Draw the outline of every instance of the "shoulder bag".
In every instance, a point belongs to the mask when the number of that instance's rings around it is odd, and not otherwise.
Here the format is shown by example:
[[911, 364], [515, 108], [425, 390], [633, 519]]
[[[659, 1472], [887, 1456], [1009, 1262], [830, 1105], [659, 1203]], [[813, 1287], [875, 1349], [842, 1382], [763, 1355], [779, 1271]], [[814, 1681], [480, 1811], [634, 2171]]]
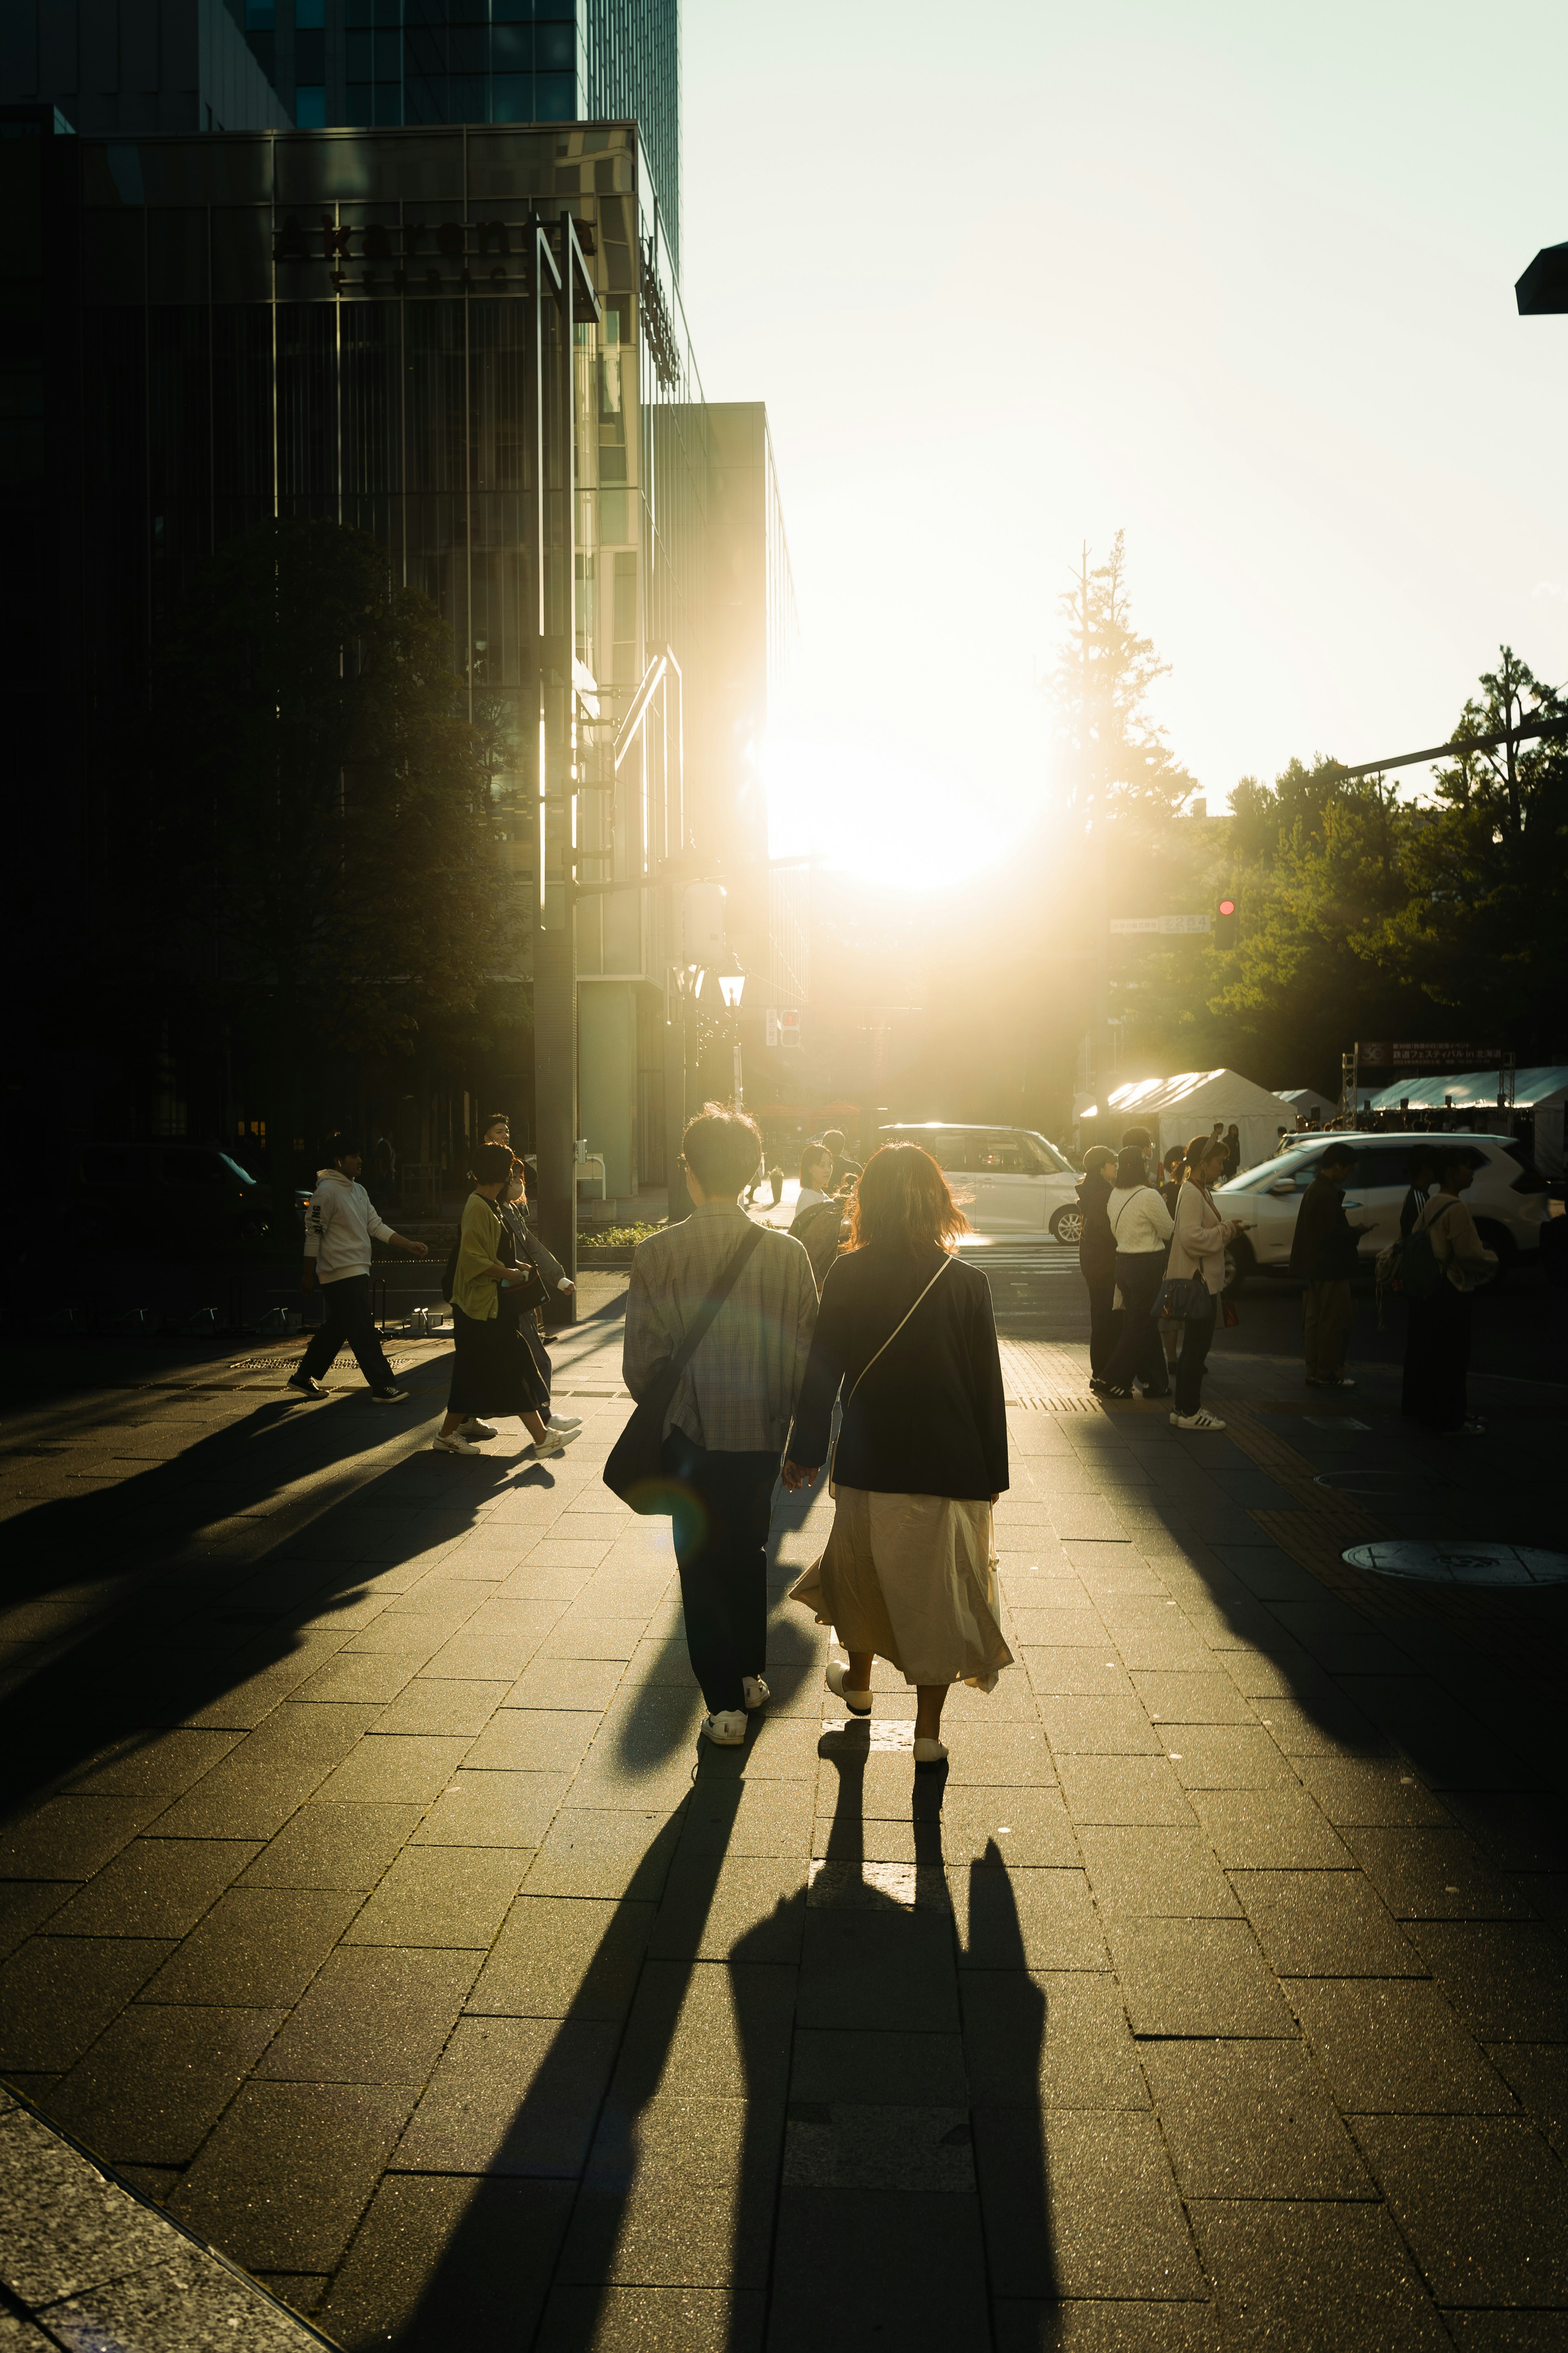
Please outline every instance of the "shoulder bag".
[[663, 1472], [661, 1459], [665, 1419], [683, 1374], [745, 1265], [763, 1238], [763, 1227], [752, 1224], [705, 1296], [701, 1306], [672, 1357], [652, 1375], [646, 1396], [637, 1404], [608, 1457], [603, 1472], [604, 1482], [637, 1514], [651, 1516], [672, 1512], [678, 1490]]

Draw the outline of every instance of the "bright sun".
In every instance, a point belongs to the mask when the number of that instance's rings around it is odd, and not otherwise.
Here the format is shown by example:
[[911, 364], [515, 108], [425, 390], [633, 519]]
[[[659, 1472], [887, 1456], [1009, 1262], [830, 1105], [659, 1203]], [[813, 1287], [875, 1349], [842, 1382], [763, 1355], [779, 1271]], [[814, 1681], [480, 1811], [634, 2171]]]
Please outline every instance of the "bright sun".
[[1006, 803], [991, 782], [966, 776], [942, 761], [936, 743], [920, 750], [805, 730], [771, 733], [763, 749], [762, 766], [769, 807], [771, 852], [776, 859], [816, 854], [825, 865], [899, 888], [936, 889], [967, 878], [1002, 858], [1019, 826], [1021, 811]]

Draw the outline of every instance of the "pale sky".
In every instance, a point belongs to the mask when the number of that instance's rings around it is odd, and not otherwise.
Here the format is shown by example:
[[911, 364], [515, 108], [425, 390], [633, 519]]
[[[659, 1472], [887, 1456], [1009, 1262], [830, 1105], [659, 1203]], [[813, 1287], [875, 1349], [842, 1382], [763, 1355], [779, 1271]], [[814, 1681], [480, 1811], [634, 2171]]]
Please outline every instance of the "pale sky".
[[775, 716], [770, 769], [774, 854], [811, 848], [889, 880], [937, 881], [999, 856], [1051, 786], [1034, 684], [1057, 637], [1056, 600], [1085, 538], [1097, 553], [1125, 529], [1135, 619], [1173, 667], [1160, 704], [1173, 748], [1220, 805], [1237, 778], [1323, 751], [1352, 763], [1442, 740], [1504, 638], [1550, 683], [1568, 681], [1568, 318], [1519, 319], [1512, 284], [1540, 247], [1568, 238], [1568, 6], [1556, 0], [1320, 0], [1309, 10], [1269, 0], [1086, 0], [958, 8], [910, 0], [684, 0], [683, 294], [708, 396], [768, 402], [802, 623], [789, 708]]

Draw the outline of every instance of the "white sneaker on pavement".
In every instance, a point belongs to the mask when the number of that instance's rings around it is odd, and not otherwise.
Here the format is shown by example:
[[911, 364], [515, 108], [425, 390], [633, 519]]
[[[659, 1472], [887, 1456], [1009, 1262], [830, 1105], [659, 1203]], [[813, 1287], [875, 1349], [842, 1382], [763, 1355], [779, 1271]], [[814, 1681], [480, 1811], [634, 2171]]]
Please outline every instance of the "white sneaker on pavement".
[[949, 1752], [946, 1746], [940, 1739], [929, 1737], [916, 1737], [913, 1742], [913, 1757], [916, 1765], [942, 1763], [947, 1760]]
[[479, 1448], [469, 1441], [461, 1429], [447, 1437], [437, 1433], [433, 1441], [433, 1450], [455, 1454], [470, 1456], [482, 1459]]
[[548, 1418], [547, 1429], [561, 1433], [571, 1432], [574, 1434], [583, 1427], [582, 1417], [558, 1415], [552, 1411]]
[[847, 1685], [847, 1662], [833, 1660], [826, 1666], [825, 1678], [828, 1690], [837, 1697], [840, 1698], [852, 1715], [868, 1716], [872, 1713], [872, 1694], [870, 1690], [854, 1690]]
[[702, 1734], [712, 1743], [719, 1746], [737, 1746], [742, 1744], [746, 1736], [747, 1719], [743, 1709], [706, 1714], [703, 1718], [700, 1728]]
[[459, 1427], [461, 1435], [469, 1440], [484, 1441], [493, 1440], [498, 1434], [494, 1428], [485, 1425], [477, 1417], [469, 1416]]
[[1201, 1409], [1188, 1417], [1173, 1413], [1171, 1418], [1173, 1424], [1180, 1430], [1194, 1431], [1216, 1431], [1225, 1430], [1226, 1426], [1224, 1420]]
[[758, 1676], [742, 1676], [745, 1707], [747, 1711], [753, 1711], [765, 1705], [771, 1698], [771, 1689], [764, 1678]]
[[535, 1459], [546, 1459], [557, 1456], [563, 1451], [565, 1446], [581, 1435], [580, 1430], [557, 1430], [547, 1425], [546, 1438], [535, 1441], [525, 1451], [525, 1457], [531, 1453]]

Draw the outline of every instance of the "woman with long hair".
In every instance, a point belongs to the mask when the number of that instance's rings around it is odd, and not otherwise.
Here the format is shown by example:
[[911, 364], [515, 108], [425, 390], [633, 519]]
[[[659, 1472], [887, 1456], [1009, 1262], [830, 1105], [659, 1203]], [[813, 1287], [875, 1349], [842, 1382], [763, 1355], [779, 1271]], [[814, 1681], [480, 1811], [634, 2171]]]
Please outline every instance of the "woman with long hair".
[[549, 1386], [523, 1329], [523, 1314], [542, 1289], [532, 1263], [519, 1264], [500, 1206], [514, 1181], [514, 1160], [509, 1145], [480, 1145], [474, 1155], [474, 1188], [465, 1207], [451, 1288], [456, 1358], [447, 1411], [434, 1442], [436, 1451], [472, 1456], [479, 1451], [466, 1431], [488, 1415], [515, 1415], [522, 1419], [540, 1453], [554, 1453], [577, 1434], [576, 1430], [551, 1431], [543, 1417], [549, 1410]]
[[1091, 1375], [1090, 1387], [1102, 1394], [1124, 1398], [1131, 1396], [1134, 1377], [1143, 1381], [1145, 1395], [1158, 1398], [1169, 1394], [1165, 1360], [1156, 1324], [1156, 1305], [1163, 1279], [1173, 1223], [1159, 1191], [1146, 1180], [1144, 1153], [1136, 1145], [1125, 1145], [1119, 1155], [1114, 1186], [1105, 1206], [1114, 1248], [1114, 1277], [1123, 1305], [1121, 1335], [1100, 1373]]
[[1168, 1264], [1169, 1279], [1187, 1281], [1189, 1312], [1183, 1320], [1182, 1349], [1176, 1366], [1174, 1406], [1170, 1418], [1173, 1426], [1187, 1430], [1215, 1431], [1225, 1429], [1225, 1421], [1204, 1409], [1200, 1401], [1202, 1378], [1215, 1327], [1218, 1301], [1225, 1285], [1225, 1247], [1246, 1221], [1222, 1219], [1211, 1194], [1224, 1169], [1226, 1140], [1210, 1134], [1194, 1137], [1186, 1148], [1186, 1173], [1178, 1198]]
[[934, 1159], [918, 1145], [896, 1143], [876, 1151], [858, 1177], [848, 1247], [829, 1270], [782, 1476], [790, 1490], [811, 1485], [827, 1456], [834, 1403], [843, 1395], [842, 1422], [829, 1472], [837, 1512], [825, 1552], [790, 1592], [835, 1630], [849, 1656], [828, 1666], [827, 1685], [855, 1716], [870, 1715], [873, 1659], [883, 1657], [916, 1689], [915, 1763], [938, 1765], [948, 1754], [939, 1736], [946, 1693], [959, 1680], [987, 1693], [1012, 1657], [999, 1630], [991, 1508], [1009, 1483], [1003, 1384], [989, 1288], [983, 1273], [955, 1258], [952, 1248], [967, 1226]]

